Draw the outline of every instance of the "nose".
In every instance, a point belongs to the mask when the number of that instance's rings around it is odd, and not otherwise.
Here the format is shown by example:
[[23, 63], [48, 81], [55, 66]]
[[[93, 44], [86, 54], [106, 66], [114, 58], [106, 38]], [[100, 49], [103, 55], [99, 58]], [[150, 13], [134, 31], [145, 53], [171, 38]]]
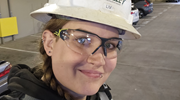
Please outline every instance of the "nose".
[[98, 49], [95, 53], [91, 55], [87, 58], [87, 62], [92, 64], [98, 67], [106, 65], [105, 64], [105, 58], [104, 53], [102, 49], [102, 47]]

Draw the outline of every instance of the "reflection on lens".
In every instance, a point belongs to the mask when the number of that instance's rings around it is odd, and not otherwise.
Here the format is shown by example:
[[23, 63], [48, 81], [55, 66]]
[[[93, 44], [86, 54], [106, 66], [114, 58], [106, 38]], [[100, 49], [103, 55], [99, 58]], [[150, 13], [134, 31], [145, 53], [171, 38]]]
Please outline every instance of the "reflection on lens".
[[82, 44], [86, 41], [85, 40], [84, 38], [79, 38], [81, 39], [77, 39], [80, 44]]
[[84, 32], [72, 30], [68, 30], [69, 35], [70, 34], [72, 35], [70, 35], [68, 40], [65, 40], [66, 44], [69, 45], [70, 49], [71, 49], [76, 52], [84, 55], [91, 55], [92, 51], [93, 52], [99, 45], [100, 47], [101, 41], [96, 35], [90, 34]]

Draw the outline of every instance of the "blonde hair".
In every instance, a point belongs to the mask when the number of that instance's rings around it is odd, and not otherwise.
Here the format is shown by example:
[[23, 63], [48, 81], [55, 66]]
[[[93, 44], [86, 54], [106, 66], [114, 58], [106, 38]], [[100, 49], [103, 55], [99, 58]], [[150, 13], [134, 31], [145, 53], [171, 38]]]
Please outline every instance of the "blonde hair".
[[[54, 76], [52, 68], [52, 64], [51, 57], [47, 55], [42, 42], [40, 42], [40, 45], [39, 50], [42, 56], [43, 62], [42, 68], [43, 72], [43, 81], [55, 91], [57, 91], [60, 96], [64, 96], [67, 100], [72, 100], [71, 96], [61, 88], [61, 87], [56, 80], [55, 76]], [[43, 29], [43, 31], [46, 30], [48, 30], [52, 32], [53, 33], [57, 30], [62, 28], [68, 21], [69, 20], [61, 19], [52, 19], [48, 22], [47, 22]], [[60, 39], [59, 38], [59, 37], [55, 35], [56, 36], [56, 40]]]

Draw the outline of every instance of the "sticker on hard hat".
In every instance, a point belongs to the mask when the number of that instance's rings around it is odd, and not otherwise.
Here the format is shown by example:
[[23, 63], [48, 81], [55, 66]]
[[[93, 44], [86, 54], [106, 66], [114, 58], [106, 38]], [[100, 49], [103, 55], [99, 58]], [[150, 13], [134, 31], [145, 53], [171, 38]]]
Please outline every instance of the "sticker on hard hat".
[[114, 3], [121, 5], [119, 4], [123, 5], [126, 0], [106, 0]]
[[104, 8], [111, 11], [114, 11], [114, 7], [112, 5], [108, 4], [104, 4]]

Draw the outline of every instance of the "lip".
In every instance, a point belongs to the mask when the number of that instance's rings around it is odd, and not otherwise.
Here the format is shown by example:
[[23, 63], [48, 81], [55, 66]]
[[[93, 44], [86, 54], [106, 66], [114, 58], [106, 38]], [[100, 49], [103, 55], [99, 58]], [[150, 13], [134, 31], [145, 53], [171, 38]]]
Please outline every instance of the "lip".
[[100, 78], [102, 74], [101, 72], [92, 70], [79, 70], [80, 72], [87, 76], [91, 78]]

